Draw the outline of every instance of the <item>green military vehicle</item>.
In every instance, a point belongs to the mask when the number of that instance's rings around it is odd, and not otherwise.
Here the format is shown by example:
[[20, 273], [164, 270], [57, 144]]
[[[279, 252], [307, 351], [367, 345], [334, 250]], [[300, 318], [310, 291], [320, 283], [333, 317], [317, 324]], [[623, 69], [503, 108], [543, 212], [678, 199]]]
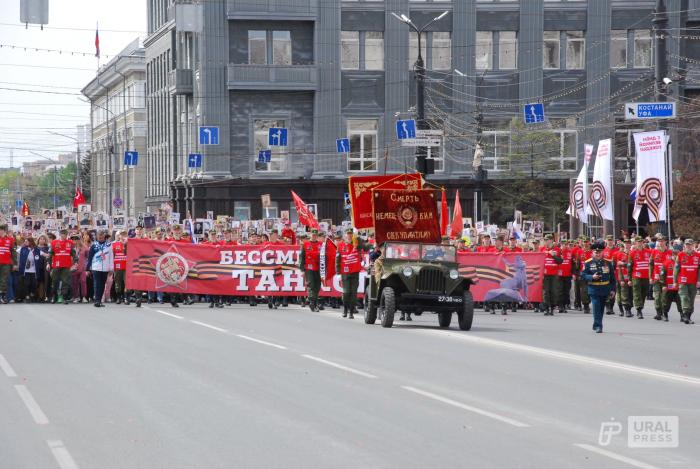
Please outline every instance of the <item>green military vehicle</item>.
[[381, 247], [382, 255], [370, 266], [370, 274], [365, 286], [365, 324], [374, 324], [378, 318], [383, 327], [392, 327], [396, 311], [418, 315], [427, 312], [437, 313], [440, 328], [447, 328], [451, 325], [452, 315], [456, 311], [460, 330], [470, 330], [473, 321], [474, 303], [470, 288], [472, 281], [459, 274], [455, 247], [447, 245], [387, 242]]

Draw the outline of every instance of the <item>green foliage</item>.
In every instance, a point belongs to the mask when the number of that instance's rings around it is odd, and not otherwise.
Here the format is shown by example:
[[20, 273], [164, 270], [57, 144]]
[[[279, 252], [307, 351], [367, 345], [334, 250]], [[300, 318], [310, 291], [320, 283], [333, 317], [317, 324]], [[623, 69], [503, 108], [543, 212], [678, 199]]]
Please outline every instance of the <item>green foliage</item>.
[[560, 137], [547, 128], [537, 127], [531, 127], [523, 123], [521, 119], [514, 118], [510, 125], [511, 135], [510, 150], [507, 158], [510, 165], [509, 172], [514, 177], [524, 177], [541, 178], [546, 176], [547, 172], [557, 169], [558, 163], [550, 158], [558, 156], [560, 152]]
[[700, 204], [700, 173], [694, 172], [684, 174], [680, 181], [674, 184], [674, 199], [671, 211], [673, 230], [679, 236], [691, 237], [695, 239], [700, 238]]
[[53, 208], [54, 184], [55, 179], [56, 206], [71, 206], [74, 195], [76, 164], [71, 162], [66, 167], [55, 170], [49, 169], [39, 177], [29, 178], [20, 175], [19, 170], [3, 172], [0, 176], [0, 189], [8, 189], [7, 206], [8, 210], [14, 210], [15, 190], [21, 191], [22, 198], [29, 204], [32, 214], [43, 208]]

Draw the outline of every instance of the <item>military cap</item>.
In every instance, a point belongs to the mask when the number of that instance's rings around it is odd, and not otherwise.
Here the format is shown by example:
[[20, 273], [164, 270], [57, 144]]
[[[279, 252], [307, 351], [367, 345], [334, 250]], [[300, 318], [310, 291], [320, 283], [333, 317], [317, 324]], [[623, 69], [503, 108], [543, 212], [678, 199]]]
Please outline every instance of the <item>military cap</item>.
[[347, 228], [349, 229], [346, 229], [345, 233], [349, 233], [354, 234], [354, 230], [351, 228]]
[[311, 229], [311, 234], [319, 234], [319, 230], [315, 228]]
[[553, 236], [550, 234], [548, 234], [544, 236], [544, 239], [547, 240], [553, 240]]
[[635, 242], [639, 242], [644, 241], [644, 238], [640, 236], [636, 236], [634, 239]]
[[626, 243], [630, 243], [633, 241], [629, 238], [624, 238], [623, 243], [628, 244]]
[[598, 241], [594, 243], [593, 243], [591, 247], [594, 251], [601, 251], [605, 249], [605, 245], [603, 242], [599, 241]]
[[660, 233], [657, 233], [655, 236], [656, 239], [659, 240], [667, 240], [668, 238], [664, 235]]
[[536, 238], [531, 241], [534, 243], [538, 243], [538, 245], [540, 241], [539, 240], [539, 239]]
[[691, 238], [687, 238], [686, 240], [685, 238], [684, 244], [689, 245], [690, 245], [694, 244], [694, 240]]

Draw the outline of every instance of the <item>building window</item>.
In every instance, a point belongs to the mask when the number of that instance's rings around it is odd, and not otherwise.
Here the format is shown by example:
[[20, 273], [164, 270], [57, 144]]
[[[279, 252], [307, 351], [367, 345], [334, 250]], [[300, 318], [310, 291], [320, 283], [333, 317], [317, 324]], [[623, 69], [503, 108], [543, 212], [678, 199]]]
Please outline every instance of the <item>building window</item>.
[[347, 160], [347, 171], [376, 171], [378, 159], [378, 121], [375, 119], [352, 119], [347, 121], [347, 134], [350, 141], [350, 147], [351, 151], [348, 155]]
[[643, 132], [645, 129], [638, 128], [636, 129], [617, 129], [615, 132], [615, 138], [614, 169], [618, 171], [626, 170], [629, 173], [624, 176], [632, 182], [632, 174], [634, 174], [636, 161], [635, 156], [635, 151], [634, 134], [638, 132]]
[[510, 131], [485, 131], [482, 135], [482, 145], [484, 150], [483, 167], [487, 170], [499, 171], [508, 170], [510, 167], [509, 161], [510, 145]]
[[379, 31], [366, 31], [364, 34], [364, 59], [363, 61], [365, 70], [384, 70], [384, 45], [383, 32]]
[[247, 221], [251, 219], [251, 203], [248, 201], [234, 201], [234, 212], [233, 216], [235, 220], [242, 221]]
[[652, 32], [649, 30], [634, 30], [634, 68], [649, 68], [653, 65], [652, 56], [653, 47], [652, 44]]
[[279, 206], [277, 201], [271, 201], [269, 207], [265, 208], [262, 209], [264, 218], [276, 219], [279, 218]]
[[558, 155], [551, 156], [551, 159], [557, 162], [556, 170], [560, 170], [567, 171], [576, 170], [577, 166], [577, 131], [573, 130], [558, 130], [554, 132], [559, 135], [559, 148]]
[[610, 36], [610, 68], [626, 68], [627, 64], [627, 30], [612, 30]]
[[291, 35], [290, 31], [272, 31], [272, 45], [273, 43], [272, 58], [272, 63], [275, 65], [292, 65], [292, 52]]
[[481, 70], [489, 70], [493, 68], [492, 64], [493, 48], [493, 35], [491, 31], [476, 31], [475, 65], [476, 69]]
[[585, 39], [583, 31], [565, 31], [566, 45], [566, 68], [570, 70], [581, 70], [585, 68]]
[[499, 31], [499, 69], [517, 69], [517, 32], [513, 31]]
[[248, 30], [248, 42], [249, 64], [258, 65], [263, 65], [267, 64], [267, 31], [262, 30]]
[[[425, 68], [429, 70], [451, 70], [451, 33], [447, 32], [427, 32], [422, 35], [421, 42], [421, 53], [424, 60]], [[411, 32], [409, 38], [409, 68], [413, 69], [417, 60], [418, 42], [418, 37], [415, 32]]]
[[345, 70], [384, 70], [384, 47], [383, 32], [379, 31], [341, 31], [341, 67]]
[[560, 69], [560, 35], [559, 31], [544, 31], [543, 36], [543, 69]]
[[[269, 148], [269, 128], [287, 128], [286, 121], [279, 119], [256, 119], [254, 122], [254, 145], [255, 171], [262, 172], [279, 172], [284, 170], [286, 155], [288, 147], [274, 146]], [[271, 162], [258, 162], [259, 151], [271, 149]]]

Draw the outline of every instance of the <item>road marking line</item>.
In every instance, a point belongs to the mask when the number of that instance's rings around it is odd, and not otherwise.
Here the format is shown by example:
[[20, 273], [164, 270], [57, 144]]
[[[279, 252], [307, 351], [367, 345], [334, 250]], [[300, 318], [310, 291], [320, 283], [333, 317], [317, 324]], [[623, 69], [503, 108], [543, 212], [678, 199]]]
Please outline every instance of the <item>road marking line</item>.
[[481, 409], [444, 397], [419, 389], [409, 386], [401, 386], [402, 389], [409, 391], [440, 402], [471, 412], [517, 427], [523, 428], [530, 427], [530, 425], [511, 418], [506, 417]]
[[226, 333], [229, 331], [226, 329], [220, 328], [216, 326], [210, 325], [210, 324], [194, 320], [190, 320], [191, 323], [199, 325], [219, 332]]
[[[651, 377], [695, 385], [700, 385], [700, 377], [679, 374], [606, 360], [589, 357], [572, 353], [553, 350], [538, 347], [469, 335], [453, 333], [454, 332], [441, 331], [440, 335], [445, 335], [478, 344], [499, 347], [516, 351], [529, 353], [537, 355], [606, 368], [614, 369]], [[424, 331], [433, 334], [438, 334], [432, 331]]]
[[1, 353], [0, 355], [0, 369], [5, 373], [7, 377], [12, 378], [17, 377], [16, 373], [15, 372], [9, 363]]
[[63, 469], [78, 469], [77, 465], [62, 441], [58, 440], [48, 440], [47, 442], [50, 449], [60, 468]]
[[333, 362], [310, 355], [304, 354], [300, 356], [335, 368], [367, 378], [373, 379], [377, 378], [377, 376], [355, 369]]
[[160, 310], [154, 310], [157, 312], [161, 314], [175, 318], [180, 320], [184, 319], [184, 317], [174, 314], [170, 313]]
[[41, 425], [46, 425], [50, 422], [47, 417], [41, 409], [27, 388], [23, 385], [16, 385], [14, 386], [25, 405], [29, 411], [34, 420], [36, 424]]
[[584, 444], [574, 444], [574, 446], [605, 456], [610, 458], [630, 465], [642, 469], [660, 469], [656, 466], [653, 466], [649, 464], [606, 450], [592, 445]]
[[269, 342], [262, 340], [243, 335], [240, 334], [236, 335], [236, 336], [245, 340], [272, 347], [282, 350], [287, 350], [287, 347]]

